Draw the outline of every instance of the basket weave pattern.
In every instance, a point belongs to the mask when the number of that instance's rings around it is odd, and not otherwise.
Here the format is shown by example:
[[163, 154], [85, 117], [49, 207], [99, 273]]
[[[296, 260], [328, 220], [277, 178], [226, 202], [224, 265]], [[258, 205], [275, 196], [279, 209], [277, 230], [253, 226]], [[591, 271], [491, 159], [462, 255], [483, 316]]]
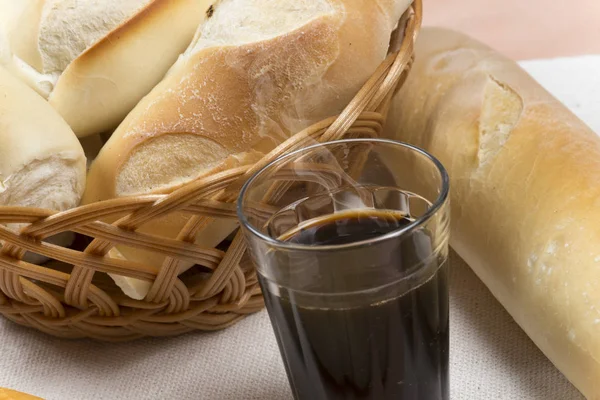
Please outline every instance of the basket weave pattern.
[[[415, 0], [400, 22], [391, 47], [391, 53], [341, 114], [318, 123], [298, 133], [279, 146], [254, 165], [240, 167], [197, 180], [167, 195], [150, 195], [114, 199], [84, 206], [64, 212], [20, 207], [0, 207], [0, 224], [25, 224], [19, 233], [0, 225], [0, 239], [4, 244], [0, 252], [0, 313], [12, 321], [63, 338], [90, 338], [109, 341], [131, 340], [147, 336], [172, 336], [195, 330], [219, 330], [232, 325], [247, 315], [262, 310], [264, 304], [254, 269], [246, 256], [243, 235], [239, 231], [226, 249], [206, 248], [194, 243], [194, 238], [214, 219], [236, 219], [235, 202], [241, 186], [253, 174], [279, 156], [315, 141], [324, 142], [345, 138], [378, 136], [382, 129], [393, 94], [403, 83], [412, 64], [414, 44], [422, 19], [421, 0]], [[184, 212], [191, 217], [177, 238], [170, 239], [148, 235], [137, 231], [143, 224], [172, 212]], [[160, 269], [135, 263], [113, 255], [111, 250], [116, 244], [154, 252], [167, 258]], [[151, 282], [151, 289], [144, 300], [133, 300], [121, 293], [108, 277], [107, 272]], [[93, 239], [79, 250], [51, 244], [44, 239], [64, 232], [72, 232]], [[54, 261], [38, 266], [22, 260], [26, 252], [33, 252]], [[183, 274], [180, 267], [182, 260], [201, 266], [203, 273]], [[112, 216], [122, 216], [112, 224], [100, 222]]]

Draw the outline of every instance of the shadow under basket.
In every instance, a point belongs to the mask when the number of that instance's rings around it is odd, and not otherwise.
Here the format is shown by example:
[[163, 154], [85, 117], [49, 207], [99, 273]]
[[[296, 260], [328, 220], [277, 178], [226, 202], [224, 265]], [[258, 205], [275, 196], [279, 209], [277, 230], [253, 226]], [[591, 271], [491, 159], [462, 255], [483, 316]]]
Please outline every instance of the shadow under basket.
[[[194, 181], [168, 195], [152, 195], [121, 198], [96, 203], [63, 212], [21, 207], [0, 207], [0, 239], [4, 244], [0, 252], [0, 314], [17, 323], [62, 338], [90, 338], [106, 341], [124, 341], [150, 336], [173, 336], [196, 330], [211, 331], [229, 327], [248, 315], [260, 311], [264, 305], [255, 270], [247, 256], [242, 232], [237, 232], [215, 248], [206, 248], [193, 242], [197, 234], [215, 219], [236, 219], [235, 202], [243, 183], [252, 175], [277, 157], [315, 142], [326, 142], [346, 138], [377, 137], [382, 130], [393, 95], [402, 85], [412, 65], [415, 41], [422, 21], [422, 0], [416, 0], [402, 18], [393, 36], [389, 55], [341, 114], [318, 123], [294, 135], [254, 165], [236, 168]], [[189, 220], [177, 238], [169, 239], [148, 235], [137, 230], [146, 224], [173, 212], [189, 214]], [[118, 245], [148, 251], [166, 259], [161, 268], [153, 268], [126, 260], [114, 249]], [[137, 279], [149, 285], [148, 293], [143, 300], [134, 300], [123, 293], [108, 274]], [[76, 234], [75, 242], [67, 247], [54, 244], [49, 238], [69, 233]], [[26, 227], [17, 233], [2, 224], [22, 224]], [[100, 221], [119, 216], [118, 220], [111, 224]], [[196, 264], [189, 269], [180, 268], [183, 262]]]

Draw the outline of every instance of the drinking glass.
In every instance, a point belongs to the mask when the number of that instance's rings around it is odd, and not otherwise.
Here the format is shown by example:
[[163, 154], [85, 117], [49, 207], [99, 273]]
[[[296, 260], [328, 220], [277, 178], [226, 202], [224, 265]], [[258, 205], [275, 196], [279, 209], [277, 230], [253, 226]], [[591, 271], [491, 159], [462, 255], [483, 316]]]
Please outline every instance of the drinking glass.
[[283, 156], [256, 173], [243, 187], [238, 202], [238, 213], [252, 259], [256, 268], [268, 311], [294, 397], [299, 400], [342, 399], [418, 399], [433, 400], [449, 398], [448, 365], [449, 350], [448, 273], [447, 269], [449, 209], [448, 204], [449, 180], [444, 167], [433, 157], [421, 149], [403, 143], [379, 139], [352, 139], [313, 145]]

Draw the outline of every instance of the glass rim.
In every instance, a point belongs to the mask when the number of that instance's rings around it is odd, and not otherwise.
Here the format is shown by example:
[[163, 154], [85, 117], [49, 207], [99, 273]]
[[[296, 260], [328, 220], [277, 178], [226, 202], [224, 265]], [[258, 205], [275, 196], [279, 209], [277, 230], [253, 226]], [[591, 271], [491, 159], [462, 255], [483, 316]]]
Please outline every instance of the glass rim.
[[[402, 236], [419, 228], [431, 219], [441, 208], [445, 204], [449, 194], [449, 176], [443, 164], [435, 157], [423, 149], [405, 142], [378, 138], [364, 138], [362, 139], [345, 139], [315, 144], [292, 151], [277, 158], [253, 174], [243, 185], [237, 200], [236, 212], [241, 225], [254, 235], [274, 247], [287, 250], [322, 251], [327, 251], [357, 248], [378, 243]], [[436, 168], [441, 178], [441, 189], [436, 199], [423, 215], [406, 225], [400, 228], [370, 239], [342, 244], [332, 245], [312, 245], [292, 243], [276, 239], [261, 232], [249, 221], [243, 211], [244, 198], [253, 183], [259, 179], [261, 175], [277, 164], [314, 149], [327, 147], [348, 143], [360, 143], [383, 144], [405, 148], [415, 152], [427, 158]]]

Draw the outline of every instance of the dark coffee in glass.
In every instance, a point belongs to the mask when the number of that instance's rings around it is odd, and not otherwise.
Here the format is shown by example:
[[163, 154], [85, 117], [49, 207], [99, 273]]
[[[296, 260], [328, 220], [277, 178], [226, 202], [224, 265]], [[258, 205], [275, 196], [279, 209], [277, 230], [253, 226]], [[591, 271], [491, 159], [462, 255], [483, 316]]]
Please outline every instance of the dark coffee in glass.
[[[273, 175], [260, 175], [248, 184], [240, 201], [240, 209], [269, 313], [295, 399], [448, 399], [448, 348], [447, 215], [444, 186], [447, 182], [444, 171], [428, 155], [408, 146], [386, 141], [343, 141], [304, 150], [273, 168]], [[425, 175], [437, 183], [407, 179], [400, 186], [394, 172], [401, 159], [416, 172], [421, 162], [438, 172]], [[335, 165], [341, 178], [336, 185], [320, 183], [307, 169], [319, 174], [325, 173], [312, 163]], [[288, 179], [290, 169], [309, 182], [283, 183], [275, 176], [283, 170]], [[344, 163], [342, 157], [355, 157], [365, 154], [361, 169], [351, 162]], [[430, 189], [417, 191], [421, 185]]]

